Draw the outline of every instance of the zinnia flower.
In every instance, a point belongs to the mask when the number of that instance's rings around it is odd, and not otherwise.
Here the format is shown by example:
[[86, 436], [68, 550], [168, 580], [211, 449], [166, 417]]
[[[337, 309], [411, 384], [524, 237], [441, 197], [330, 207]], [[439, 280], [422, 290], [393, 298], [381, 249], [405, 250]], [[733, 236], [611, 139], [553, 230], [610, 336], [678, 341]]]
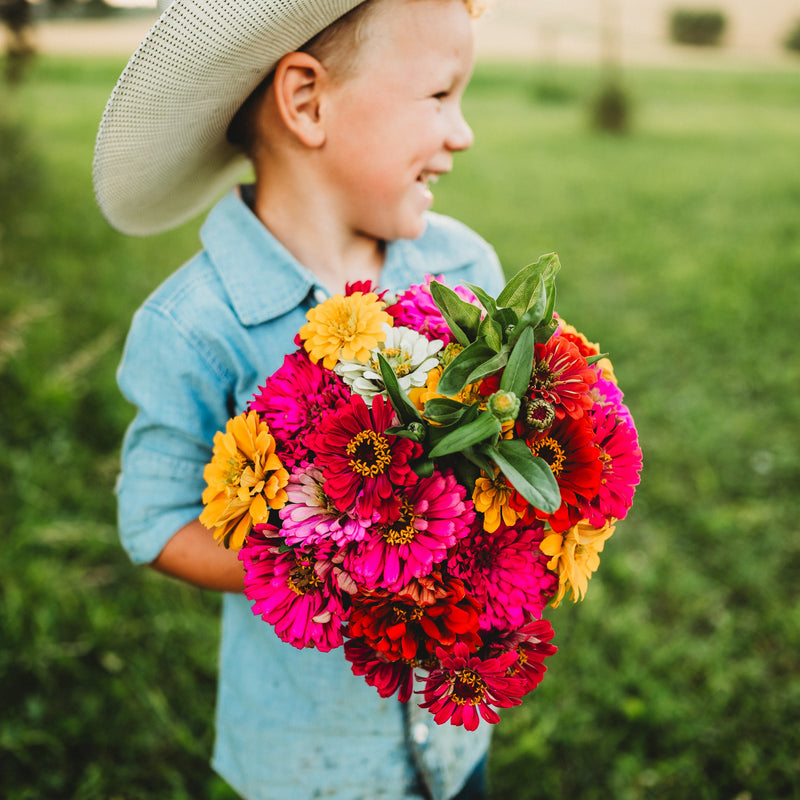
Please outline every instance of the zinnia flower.
[[546, 520], [554, 530], [561, 531], [565, 530], [580, 519], [580, 504], [593, 498], [599, 490], [602, 467], [600, 452], [595, 444], [591, 421], [587, 416], [576, 419], [565, 417], [556, 421], [548, 432], [528, 441], [533, 454], [544, 459], [551, 468], [561, 493], [562, 503], [554, 514], [547, 514], [537, 509], [536, 514], [540, 519]]
[[324, 541], [332, 541], [339, 545], [363, 540], [366, 535], [369, 522], [357, 516], [353, 517], [340, 511], [326, 493], [324, 487], [325, 481], [321, 469], [315, 466], [305, 464], [291, 475], [286, 487], [288, 502], [278, 513], [283, 521], [282, 530], [284, 539], [288, 545], [314, 545]]
[[443, 590], [435, 592], [436, 598], [432, 604], [423, 604], [402, 593], [392, 593], [381, 589], [353, 596], [348, 629], [351, 637], [362, 639], [364, 643], [390, 661], [402, 659], [414, 664], [427, 665], [440, 647], [448, 651], [459, 641], [471, 652], [480, 646], [477, 602], [466, 593], [463, 582], [456, 578], [446, 577], [435, 571], [432, 576]]
[[572, 599], [575, 603], [586, 595], [589, 579], [599, 566], [599, 553], [603, 550], [605, 541], [613, 534], [615, 528], [611, 522], [598, 529], [584, 520], [569, 529], [565, 534], [553, 533], [544, 538], [540, 546], [541, 551], [551, 557], [547, 568], [558, 572], [559, 578], [558, 593], [552, 604], [554, 608], [558, 607], [565, 594], [567, 588], [571, 589]]
[[478, 530], [470, 538], [463, 541], [448, 563], [449, 572], [464, 581], [470, 593], [479, 601], [482, 610], [480, 621], [482, 630], [494, 629], [505, 630], [519, 628], [532, 618], [539, 618], [543, 609], [556, 590], [558, 582], [557, 575], [547, 569], [548, 556], [541, 553], [539, 546], [544, 535], [543, 527], [541, 523], [532, 528], [502, 526], [494, 533]]
[[[445, 282], [442, 275], [435, 277], [427, 275], [425, 284], [414, 285], [398, 296], [395, 303], [387, 307], [386, 311], [394, 318], [395, 324], [413, 329], [430, 340], [442, 340], [445, 344], [455, 340], [445, 319], [433, 300], [430, 290], [431, 281]], [[477, 298], [463, 286], [458, 286], [453, 290], [466, 302], [477, 304]]]
[[[583, 356], [587, 357], [599, 355], [601, 353], [599, 344], [590, 342], [584, 334], [578, 331], [572, 326], [561, 320], [560, 325], [556, 333], [557, 336], [563, 336], [576, 345]], [[595, 368], [599, 368], [604, 378], [616, 384], [612, 362], [607, 358], [602, 358], [594, 364]]]
[[207, 486], [202, 495], [204, 507], [199, 519], [206, 527], [214, 529], [215, 539], [231, 549], [238, 550], [254, 524], [266, 523], [270, 509], [280, 509], [287, 501], [285, 489], [289, 476], [275, 450], [275, 441], [266, 423], [260, 420], [256, 412], [252, 411], [235, 416], [227, 422], [225, 432], [218, 431], [213, 438], [213, 457], [203, 470]]
[[563, 336], [553, 336], [546, 344], [535, 344], [535, 355], [532, 376], [527, 395], [532, 399], [542, 399], [554, 406], [556, 415], [560, 419], [567, 415], [573, 418], [580, 418], [592, 405], [592, 399], [589, 393], [591, 386], [597, 381], [597, 374], [587, 363], [586, 358], [581, 354], [576, 345]]
[[429, 371], [439, 364], [435, 355], [442, 347], [444, 343], [440, 340], [430, 341], [415, 331], [405, 327], [391, 327], [387, 325], [383, 327], [387, 338], [373, 350], [371, 359], [365, 363], [358, 360], [341, 360], [333, 370], [351, 387], [352, 391], [368, 400], [375, 395], [386, 391], [378, 360], [378, 355], [383, 356], [396, 375], [401, 389], [406, 393], [413, 387], [419, 387], [425, 385]]
[[420, 578], [430, 573], [432, 566], [446, 560], [448, 550], [469, 533], [474, 514], [471, 503], [465, 500], [466, 491], [450, 472], [442, 473], [435, 471], [432, 475], [405, 489], [402, 495], [399, 516], [395, 519], [371, 527], [365, 540], [359, 547], [350, 550], [344, 561], [344, 567], [369, 589], [381, 587], [397, 592], [413, 578]]
[[398, 693], [398, 700], [403, 703], [409, 700], [413, 691], [413, 683], [414, 679], [413, 662], [402, 659], [390, 661], [365, 644], [360, 640], [351, 640], [345, 641], [344, 648], [345, 657], [351, 664], [351, 670], [355, 676], [363, 676], [368, 685], [375, 687], [381, 697], [386, 698]]
[[544, 659], [556, 653], [558, 648], [550, 643], [554, 633], [551, 623], [546, 620], [537, 620], [507, 633], [490, 644], [489, 652], [493, 653], [498, 649], [515, 651], [518, 658], [509, 671], [509, 676], [519, 679], [522, 683], [523, 695], [536, 688], [541, 681], [547, 668], [544, 664]]
[[476, 511], [484, 515], [483, 528], [490, 533], [497, 530], [501, 522], [507, 526], [512, 527], [523, 513], [518, 503], [511, 502], [515, 494], [514, 487], [508, 483], [505, 477], [499, 470], [495, 470], [495, 475], [491, 478], [484, 473], [476, 479], [472, 500]]
[[392, 323], [392, 318], [383, 309], [383, 304], [374, 293], [355, 292], [345, 297], [339, 293], [305, 313], [308, 321], [298, 333], [313, 362], [322, 361], [325, 368], [332, 369], [340, 359], [366, 362], [370, 356], [370, 352], [385, 336], [383, 325]]
[[594, 431], [595, 443], [599, 450], [602, 469], [598, 491], [594, 497], [581, 503], [581, 511], [594, 527], [601, 527], [609, 517], [619, 520], [625, 517], [632, 503], [635, 487], [639, 484], [642, 465], [642, 452], [639, 447], [635, 428], [630, 425], [624, 417], [618, 416], [616, 409], [597, 404], [590, 414]]
[[424, 691], [425, 701], [420, 707], [430, 709], [437, 724], [442, 724], [448, 720], [453, 725], [462, 725], [468, 730], [476, 730], [481, 718], [494, 725], [501, 719], [492, 706], [509, 707], [521, 703], [519, 683], [516, 679], [508, 677], [509, 671], [517, 660], [516, 652], [508, 651], [484, 659], [470, 654], [466, 646], [458, 642], [450, 655], [442, 649], [437, 652], [442, 666], [431, 671], [426, 681]]
[[356, 515], [374, 522], [385, 522], [399, 513], [400, 505], [397, 489], [413, 484], [418, 479], [408, 462], [422, 453], [421, 445], [410, 440], [384, 433], [394, 422], [393, 408], [381, 395], [374, 396], [370, 410], [361, 397], [354, 395], [348, 404], [340, 407], [336, 414], [326, 417], [308, 437], [310, 446], [316, 455], [315, 464], [322, 469], [325, 480], [325, 492], [341, 512], [349, 512], [354, 506]]
[[305, 351], [299, 350], [286, 356], [281, 367], [269, 377], [250, 403], [250, 409], [259, 412], [280, 444], [281, 455], [287, 468], [293, 468], [309, 454], [305, 436], [306, 431], [313, 428], [339, 404], [348, 401], [350, 392], [344, 383], [336, 374], [312, 362]]
[[320, 575], [316, 569], [315, 557], [300, 550], [282, 551], [275, 539], [276, 529], [266, 526], [266, 530], [254, 529], [238, 556], [245, 566], [245, 594], [253, 603], [252, 611], [273, 626], [279, 638], [297, 648], [313, 645], [324, 653], [343, 644], [341, 628], [346, 618], [341, 591], [332, 572]]

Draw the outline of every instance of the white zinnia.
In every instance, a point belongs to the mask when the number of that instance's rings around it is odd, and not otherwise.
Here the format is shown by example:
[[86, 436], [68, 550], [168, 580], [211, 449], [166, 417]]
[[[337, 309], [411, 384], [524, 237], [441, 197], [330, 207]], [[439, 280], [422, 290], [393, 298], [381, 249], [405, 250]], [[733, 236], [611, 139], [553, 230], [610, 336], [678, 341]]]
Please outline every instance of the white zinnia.
[[363, 363], [355, 360], [341, 361], [334, 366], [334, 371], [349, 385], [352, 391], [370, 401], [376, 394], [385, 394], [385, 386], [380, 370], [377, 354], [381, 354], [392, 368], [403, 391], [408, 392], [410, 388], [425, 385], [429, 371], [438, 365], [438, 359], [434, 356], [445, 344], [440, 340], [431, 341], [408, 327], [394, 327], [384, 324], [386, 339], [372, 350], [369, 362]]

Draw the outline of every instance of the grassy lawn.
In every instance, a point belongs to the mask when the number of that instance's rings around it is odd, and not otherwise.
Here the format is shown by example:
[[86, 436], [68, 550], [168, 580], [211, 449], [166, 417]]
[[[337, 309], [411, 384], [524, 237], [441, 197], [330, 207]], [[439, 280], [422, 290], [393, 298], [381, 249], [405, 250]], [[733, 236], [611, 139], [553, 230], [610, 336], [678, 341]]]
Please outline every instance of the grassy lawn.
[[[561, 254], [559, 311], [611, 355], [640, 431], [646, 466], [633, 510], [608, 544], [585, 603], [550, 611], [559, 650], [541, 687], [498, 725], [492, 756], [493, 796], [502, 800], [683, 798], [757, 800], [800, 798], [800, 625], [798, 504], [800, 420], [800, 223], [800, 73], [630, 71], [625, 82], [634, 103], [633, 132], [624, 137], [594, 133], [586, 122], [598, 75], [584, 68], [479, 68], [465, 103], [477, 143], [437, 187], [437, 209], [465, 220], [495, 245], [508, 274], [551, 249]], [[110, 230], [93, 204], [90, 173], [94, 130], [123, 61], [46, 59], [14, 93], [0, 88], [0, 496], [4, 546], [0, 554], [0, 707], [0, 794], [5, 798], [157, 798], [230, 800], [232, 794], [207, 766], [212, 741], [218, 598], [130, 566], [116, 540], [113, 491], [119, 442], [132, 412], [118, 396], [113, 377], [131, 315], [152, 288], [197, 248], [197, 221], [148, 240], [129, 239]]]

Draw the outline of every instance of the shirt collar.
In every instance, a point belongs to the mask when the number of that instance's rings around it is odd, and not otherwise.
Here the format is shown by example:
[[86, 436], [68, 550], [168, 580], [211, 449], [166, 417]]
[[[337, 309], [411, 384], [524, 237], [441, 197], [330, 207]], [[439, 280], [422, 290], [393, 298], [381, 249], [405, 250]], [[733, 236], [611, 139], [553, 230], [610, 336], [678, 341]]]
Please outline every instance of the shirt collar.
[[[200, 238], [230, 298], [232, 306], [242, 324], [248, 326], [258, 325], [287, 313], [302, 303], [314, 289], [323, 289], [310, 271], [297, 261], [257, 218], [242, 199], [238, 190], [233, 189], [212, 209], [200, 231]], [[474, 250], [464, 246], [464, 253], [458, 253], [459, 245], [450, 236], [444, 248], [439, 226], [429, 226], [418, 240], [399, 240], [388, 243], [380, 288], [399, 291], [420, 280], [423, 275], [435, 275], [465, 266], [474, 259]]]

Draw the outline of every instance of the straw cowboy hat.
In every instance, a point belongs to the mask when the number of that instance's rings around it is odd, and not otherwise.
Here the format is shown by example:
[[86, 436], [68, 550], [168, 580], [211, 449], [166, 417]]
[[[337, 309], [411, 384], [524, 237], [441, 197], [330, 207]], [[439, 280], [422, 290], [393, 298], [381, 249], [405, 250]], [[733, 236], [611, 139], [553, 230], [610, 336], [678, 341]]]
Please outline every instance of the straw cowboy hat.
[[112, 225], [126, 234], [146, 235], [168, 230], [193, 217], [231, 186], [249, 163], [226, 139], [226, 129], [238, 108], [283, 55], [295, 50], [363, 0], [175, 0], [163, 13], [128, 62], [109, 99], [99, 127], [93, 169], [95, 191], [99, 207]]

